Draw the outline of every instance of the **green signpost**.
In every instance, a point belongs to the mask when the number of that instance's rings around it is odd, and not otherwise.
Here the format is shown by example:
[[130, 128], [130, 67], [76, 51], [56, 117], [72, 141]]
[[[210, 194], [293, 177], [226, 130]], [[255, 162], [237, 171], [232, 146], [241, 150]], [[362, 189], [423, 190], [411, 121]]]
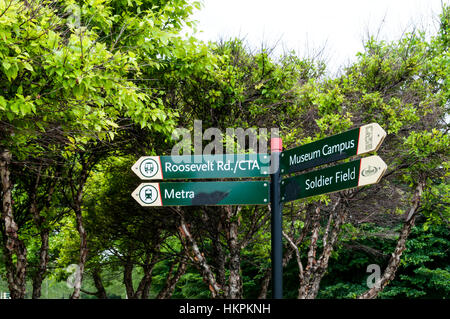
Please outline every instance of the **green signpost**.
[[131, 195], [143, 206], [188, 206], [211, 205], [264, 205], [268, 204], [270, 200], [269, 191], [269, 181], [221, 181], [219, 182], [172, 182], [150, 183], [142, 183]]
[[221, 154], [219, 155], [195, 155], [173, 156], [148, 156], [142, 157], [132, 166], [132, 170], [142, 179], [147, 180], [188, 179], [232, 178], [257, 177], [269, 177], [270, 154]]
[[386, 136], [386, 132], [376, 123], [372, 123], [360, 127], [310, 143], [282, 152], [280, 164], [282, 175], [297, 172], [318, 166], [347, 158], [351, 156], [363, 154], [377, 150]]
[[280, 138], [271, 138], [271, 154], [237, 154], [170, 156], [143, 156], [132, 166], [132, 170], [143, 180], [195, 179], [252, 178], [270, 177], [270, 180], [246, 181], [153, 182], [143, 183], [133, 191], [132, 196], [141, 206], [189, 206], [212, 205], [266, 205], [270, 203], [272, 217], [271, 224], [273, 298], [282, 298], [282, 203], [303, 198], [376, 183], [381, 179], [387, 167], [379, 156], [370, 156], [342, 164], [282, 179], [282, 175], [298, 172], [314, 167], [377, 150], [387, 134], [376, 122], [357, 128], [282, 152], [282, 142]]

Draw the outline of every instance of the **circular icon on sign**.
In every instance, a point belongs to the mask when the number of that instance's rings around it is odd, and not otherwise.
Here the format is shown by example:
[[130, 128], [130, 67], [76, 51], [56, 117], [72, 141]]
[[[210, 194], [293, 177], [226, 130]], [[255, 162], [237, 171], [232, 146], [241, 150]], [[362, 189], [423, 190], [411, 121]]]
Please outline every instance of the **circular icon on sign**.
[[377, 174], [378, 168], [370, 165], [369, 166], [363, 169], [361, 173], [362, 176], [367, 177], [375, 174], [376, 172]]
[[142, 187], [140, 191], [139, 192], [139, 197], [142, 202], [146, 204], [151, 204], [156, 201], [156, 200], [158, 197], [158, 192], [156, 188], [154, 186], [150, 185], [145, 185], [147, 186]]
[[158, 171], [158, 165], [156, 161], [153, 159], [150, 158], [143, 160], [140, 165], [140, 172], [144, 177], [148, 177], [149, 178], [155, 176]]

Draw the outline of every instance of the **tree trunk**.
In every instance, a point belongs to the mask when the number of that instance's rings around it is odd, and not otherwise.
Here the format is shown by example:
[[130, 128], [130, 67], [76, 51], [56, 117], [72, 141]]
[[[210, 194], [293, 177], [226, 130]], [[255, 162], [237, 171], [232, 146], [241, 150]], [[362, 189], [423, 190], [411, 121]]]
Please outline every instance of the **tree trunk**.
[[133, 265], [129, 257], [127, 259], [124, 267], [123, 282], [125, 286], [128, 300], [129, 299], [136, 299], [133, 286], [132, 273], [133, 269]]
[[[306, 218], [304, 226], [298, 239], [294, 241], [288, 239], [288, 245], [282, 250], [284, 251], [282, 264], [285, 268], [292, 258], [294, 252], [299, 254], [298, 247], [303, 241], [306, 236], [311, 222], [311, 218]], [[263, 299], [267, 298], [268, 287], [269, 287], [271, 276], [271, 268], [269, 267], [266, 271], [262, 281], [261, 288], [258, 299]], [[313, 204], [309, 204], [306, 209], [308, 216], [310, 210], [314, 210], [315, 208]], [[303, 268], [300, 262], [299, 266], [303, 273]], [[302, 276], [300, 273], [298, 277]], [[286, 234], [285, 237], [289, 238]], [[299, 260], [299, 258], [296, 259]]]
[[79, 265], [78, 263], [79, 269], [79, 276], [75, 276], [74, 289], [72, 294], [71, 299], [79, 299], [80, 297], [81, 288], [84, 272], [86, 262], [88, 254], [87, 239], [87, 234], [84, 225], [83, 221], [81, 207], [81, 203], [75, 213], [77, 229], [80, 236], [80, 250]]
[[[266, 272], [262, 280], [260, 292], [258, 296], [258, 299], [266, 299], [267, 297], [268, 290], [271, 279], [272, 271], [271, 267], [270, 267], [265, 270]], [[283, 251], [284, 251], [282, 263], [282, 264], [284, 268], [288, 264], [292, 257], [294, 252], [294, 250], [290, 245], [286, 247], [284, 247]]]
[[[46, 274], [49, 256], [48, 254], [49, 246], [49, 234], [50, 230], [45, 225], [46, 218], [41, 215], [41, 211], [38, 206], [37, 201], [37, 194], [39, 185], [41, 178], [41, 166], [39, 170], [34, 188], [30, 191], [31, 195], [31, 200], [30, 211], [33, 217], [33, 220], [36, 226], [40, 233], [41, 243], [39, 251], [39, 262], [37, 270], [33, 277], [33, 287], [32, 298], [37, 299], [41, 297], [41, 287]], [[51, 202], [56, 182], [52, 181], [49, 188], [46, 200], [44, 207], [48, 208], [51, 206]]]
[[[322, 238], [323, 248], [319, 258], [316, 257], [317, 251], [317, 247], [320, 231], [320, 210], [318, 207], [312, 218], [313, 229], [311, 239], [308, 255], [307, 265], [299, 279], [301, 279], [298, 292], [298, 299], [315, 299], [319, 291], [321, 281], [326, 272], [331, 254], [338, 239], [338, 236], [345, 221], [348, 213], [347, 208], [348, 203], [345, 198], [343, 205], [341, 196], [333, 206], [329, 216], [327, 224]], [[303, 269], [298, 255], [297, 260], [300, 269]]]
[[[147, 299], [149, 294], [150, 287], [152, 282], [152, 273], [155, 266], [158, 261], [159, 257], [158, 253], [153, 253], [151, 259], [150, 258], [150, 253], [148, 253], [145, 262], [143, 266], [144, 274], [142, 279], [141, 280], [135, 293], [135, 297], [138, 299]], [[155, 250], [159, 250], [159, 245], [158, 245]]]
[[[209, 285], [209, 289], [211, 293], [212, 298], [221, 298], [223, 294], [223, 288], [218, 284], [209, 264], [201, 252], [196, 241], [193, 237], [189, 230], [183, 215], [182, 211], [177, 211], [180, 215], [180, 224], [179, 231], [182, 242], [187, 255], [190, 259], [198, 268], [205, 282]], [[190, 255], [189, 251], [192, 251], [193, 256]]]
[[268, 288], [270, 283], [271, 275], [271, 268], [269, 268], [267, 269], [262, 281], [261, 286], [260, 292], [258, 296], [258, 299], [266, 299], [267, 297]]
[[150, 275], [150, 277], [146, 278], [145, 282], [141, 295], [141, 299], [148, 299], [149, 297], [150, 288], [152, 283], [151, 270]]
[[48, 259], [49, 241], [49, 230], [45, 228], [41, 230], [40, 234], [41, 240], [41, 245], [39, 253], [40, 258], [39, 259], [39, 263], [38, 268], [33, 279], [33, 286], [32, 299], [39, 299], [41, 296], [41, 291], [42, 283], [45, 277], [45, 274], [47, 270]]
[[105, 288], [104, 288], [101, 276], [101, 269], [97, 268], [96, 267], [93, 271], [92, 276], [94, 283], [95, 286], [97, 290], [96, 292], [91, 292], [83, 289], [79, 289], [84, 293], [90, 295], [95, 296], [99, 299], [107, 299], [107, 296]]
[[383, 291], [390, 281], [392, 281], [395, 277], [396, 272], [400, 264], [401, 259], [400, 259], [403, 252], [406, 248], [406, 241], [410, 233], [415, 221], [416, 216], [420, 208], [420, 202], [424, 186], [425, 186], [423, 182], [419, 182], [418, 186], [416, 188], [412, 206], [406, 218], [405, 222], [403, 226], [395, 249], [391, 256], [389, 263], [379, 281], [370, 289], [364, 293], [359, 296], [358, 295], [358, 299], [371, 299], [376, 298], [381, 291]]
[[100, 299], [107, 299], [107, 295], [100, 275], [101, 271], [100, 269], [95, 269], [92, 275], [95, 287], [96, 287], [97, 291], [96, 296]]
[[171, 277], [171, 273], [175, 264], [176, 261], [173, 262], [170, 270], [167, 276], [165, 285], [163, 289], [161, 290], [156, 298], [159, 299], [166, 299], [171, 298], [172, 295], [175, 289], [176, 285], [181, 277], [185, 272], [187, 267], [187, 263], [185, 261], [181, 260], [179, 261], [177, 270], [174, 276]]
[[222, 245], [220, 235], [220, 231], [221, 227], [219, 226], [216, 233], [212, 239], [212, 253], [213, 253], [212, 257], [213, 266], [216, 270], [216, 279], [218, 284], [223, 288], [226, 284], [225, 256]]
[[234, 211], [233, 207], [228, 206], [225, 208], [228, 214], [227, 218], [228, 222], [228, 244], [230, 252], [229, 271], [230, 272], [228, 280], [228, 289], [227, 298], [232, 299], [238, 299], [242, 298], [242, 283], [240, 271], [241, 271], [240, 264], [240, 250], [238, 238], [238, 220], [236, 217], [239, 211], [239, 207]]
[[[3, 250], [5, 255], [8, 285], [12, 299], [25, 298], [26, 288], [27, 249], [23, 241], [18, 238], [18, 227], [14, 219], [12, 203], [12, 196], [11, 192], [12, 186], [10, 179], [10, 173], [9, 166], [12, 158], [11, 153], [4, 149], [0, 154], [0, 175], [2, 186], [2, 224], [4, 232], [3, 238], [4, 244]], [[13, 259], [14, 254], [16, 257], [16, 263], [14, 266]]]
[[72, 181], [72, 194], [75, 195], [73, 199], [74, 200], [73, 207], [75, 213], [77, 229], [80, 237], [80, 244], [79, 271], [79, 276], [75, 276], [74, 290], [71, 296], [71, 299], [79, 299], [80, 297], [81, 288], [84, 272], [86, 262], [88, 254], [87, 239], [87, 234], [84, 225], [82, 214], [82, 205], [84, 186], [87, 180], [88, 176], [88, 172], [87, 168], [89, 164], [87, 160], [82, 166], [82, 169], [80, 173], [79, 185], [76, 188]]

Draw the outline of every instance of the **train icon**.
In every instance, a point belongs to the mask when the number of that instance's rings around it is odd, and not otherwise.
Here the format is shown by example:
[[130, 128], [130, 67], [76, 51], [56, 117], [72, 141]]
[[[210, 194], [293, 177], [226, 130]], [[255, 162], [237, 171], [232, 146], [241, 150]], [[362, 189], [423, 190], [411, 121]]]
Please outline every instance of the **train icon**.
[[158, 171], [159, 167], [157, 163], [154, 159], [150, 158], [147, 158], [143, 160], [140, 165], [140, 173], [146, 178], [150, 178], [156, 175]]
[[144, 171], [149, 174], [154, 170], [154, 163], [152, 162], [146, 162], [144, 165]]
[[146, 189], [145, 192], [145, 198], [146, 200], [150, 200], [151, 201], [153, 197], [153, 193], [151, 189]]
[[139, 197], [141, 201], [145, 204], [153, 204], [158, 198], [158, 192], [156, 188], [152, 185], [145, 185], [140, 189], [139, 193]]

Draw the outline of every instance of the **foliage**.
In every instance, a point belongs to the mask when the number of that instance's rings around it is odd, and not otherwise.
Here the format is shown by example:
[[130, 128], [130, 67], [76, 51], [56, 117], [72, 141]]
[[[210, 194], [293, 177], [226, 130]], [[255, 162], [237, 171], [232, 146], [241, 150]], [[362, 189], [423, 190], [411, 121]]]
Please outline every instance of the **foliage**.
[[[447, 261], [449, 257], [448, 248], [449, 243], [448, 232], [448, 227], [443, 225], [434, 225], [425, 230], [423, 224], [415, 226], [407, 243], [407, 248], [402, 257], [402, 262], [396, 277], [381, 294], [379, 298], [447, 298], [449, 291], [449, 267]], [[382, 269], [388, 259], [374, 256], [362, 250], [355, 249], [354, 240], [352, 246], [350, 241], [337, 251], [338, 256], [329, 270], [329, 274], [324, 278], [322, 287], [318, 298], [354, 298], [367, 289], [366, 279], [371, 274], [366, 271], [366, 267], [371, 264], [378, 264]], [[367, 224], [364, 228], [365, 235], [357, 237], [358, 245], [365, 245], [381, 252], [392, 250], [393, 239], [372, 236], [380, 233], [382, 229]]]
[[[2, 19], [0, 56], [2, 60], [2, 95], [0, 102], [2, 122], [10, 125], [2, 125], [3, 146], [13, 151], [18, 158], [52, 151], [56, 146], [53, 141], [46, 145], [41, 145], [48, 134], [61, 135], [59, 139], [64, 138], [69, 152], [74, 144], [85, 144], [91, 138], [112, 139], [120, 117], [127, 116], [144, 127], [157, 130], [167, 130], [171, 125], [156, 123], [168, 117], [158, 107], [146, 107], [147, 103], [153, 103], [149, 94], [140, 91], [128, 78], [129, 73], [139, 73], [139, 67], [136, 62], [136, 53], [129, 50], [111, 50], [101, 39], [95, 26], [72, 25], [58, 15], [58, 11], [52, 10], [51, 3], [46, 1], [32, 2], [28, 8], [23, 1], [1, 1]], [[104, 6], [105, 12], [101, 13], [107, 24], [118, 17], [107, 17], [108, 7]], [[64, 9], [64, 2], [58, 4]], [[91, 10], [96, 4], [90, 3]], [[89, 7], [82, 11], [89, 11]]]

